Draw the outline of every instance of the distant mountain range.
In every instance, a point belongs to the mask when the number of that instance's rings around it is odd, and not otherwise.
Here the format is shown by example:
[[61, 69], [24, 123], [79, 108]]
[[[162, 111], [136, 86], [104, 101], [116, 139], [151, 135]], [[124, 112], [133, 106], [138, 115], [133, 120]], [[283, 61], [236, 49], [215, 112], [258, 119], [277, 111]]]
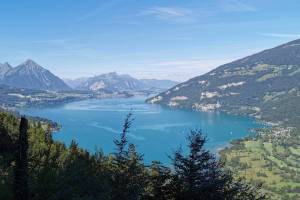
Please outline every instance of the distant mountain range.
[[137, 91], [146, 89], [146, 86], [138, 80], [128, 75], [120, 75], [114, 72], [110, 73], [109, 73], [96, 76], [88, 78], [82, 78], [76, 79], [70, 82], [70, 81], [66, 81], [67, 83], [69, 82], [70, 85], [77, 86], [73, 89], [81, 90], [100, 91], [100, 90], [115, 91]]
[[173, 86], [177, 84], [176, 82], [167, 80], [145, 79], [139, 80], [128, 75], [120, 75], [115, 72], [109, 73], [87, 78], [80, 78], [72, 80], [68, 79], [62, 80], [58, 77], [32, 60], [29, 59], [25, 62], [13, 68], [9, 63], [0, 64], [0, 84], [2, 84], [18, 88], [23, 88], [36, 90], [59, 91], [66, 91], [74, 89], [79, 90], [98, 92], [121, 92], [126, 91], [130, 92], [143, 91], [157, 91], [157, 89], [166, 89]]
[[50, 72], [33, 61], [29, 59], [16, 67], [12, 67], [7, 63], [0, 65], [0, 83], [18, 88], [23, 88], [41, 90], [46, 90], [59, 91], [70, 90], [71, 88], [59, 78]]
[[0, 65], [0, 79], [3, 78], [3, 77], [6, 73], [7, 72], [12, 69], [12, 66], [8, 63], [7, 62], [3, 64], [1, 62]]
[[270, 49], [221, 66], [206, 74], [193, 78], [147, 100], [147, 102], [161, 104], [171, 107], [180, 108], [185, 108], [202, 111], [217, 110], [238, 114], [247, 114], [266, 121], [273, 122], [280, 122], [287, 125], [296, 126], [300, 126], [300, 57], [300, 40], [296, 40], [271, 49]]
[[115, 92], [116, 91], [139, 91], [155, 89], [166, 89], [172, 87], [178, 83], [173, 81], [167, 80], [145, 79], [138, 79], [134, 78], [129, 75], [121, 75], [114, 72], [110, 72], [112, 73], [102, 74], [97, 76], [86, 78], [80, 78], [72, 80], [68, 79], [63, 79], [67, 84], [74, 89], [81, 90], [97, 91], [104, 90]]
[[171, 88], [179, 83], [179, 82], [174, 81], [170, 80], [166, 80], [150, 79], [140, 79], [140, 81], [144, 83], [146, 85], [150, 87], [163, 89], [167, 89]]

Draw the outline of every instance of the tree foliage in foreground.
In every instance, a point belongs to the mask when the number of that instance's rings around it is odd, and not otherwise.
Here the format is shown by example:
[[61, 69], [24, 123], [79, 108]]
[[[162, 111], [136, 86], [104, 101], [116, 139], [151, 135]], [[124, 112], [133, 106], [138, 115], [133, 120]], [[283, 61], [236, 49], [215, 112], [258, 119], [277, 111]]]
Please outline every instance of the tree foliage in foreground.
[[18, 137], [19, 133], [23, 133], [24, 125], [19, 127], [20, 121], [8, 113], [0, 113], [0, 199], [14, 199], [14, 195], [18, 196], [14, 187], [14, 180], [20, 176], [15, 170], [24, 165], [26, 169], [23, 177], [27, 177], [22, 188], [16, 188], [28, 194], [28, 198], [34, 200], [93, 200], [97, 199], [118, 200], [190, 200], [250, 200], [267, 199], [260, 192], [259, 188], [248, 185], [241, 181], [234, 180], [229, 171], [225, 170], [222, 164], [211, 153], [204, 149], [206, 139], [201, 132], [193, 129], [187, 138], [188, 142], [188, 154], [183, 153], [179, 148], [172, 157], [172, 167], [165, 166], [158, 161], [154, 161], [148, 166], [144, 163], [143, 156], [137, 152], [135, 145], [126, 140], [132, 121], [132, 114], [127, 115], [120, 138], [114, 141], [116, 147], [114, 154], [104, 155], [100, 150], [93, 154], [79, 147], [74, 140], [68, 148], [63, 143], [52, 141], [52, 134], [50, 128], [45, 128], [45, 125], [35, 121], [30, 121], [28, 131], [28, 148], [27, 159], [22, 160], [23, 164], [19, 164], [15, 156], [18, 151], [18, 145], [21, 141]]
[[15, 200], [27, 200], [28, 198], [28, 190], [29, 192], [28, 185], [28, 161], [27, 157], [28, 145], [28, 138], [27, 133], [28, 125], [28, 121], [26, 118], [22, 117], [20, 122], [19, 133], [19, 138], [17, 144], [17, 149], [15, 153], [15, 157], [14, 178], [14, 196]]

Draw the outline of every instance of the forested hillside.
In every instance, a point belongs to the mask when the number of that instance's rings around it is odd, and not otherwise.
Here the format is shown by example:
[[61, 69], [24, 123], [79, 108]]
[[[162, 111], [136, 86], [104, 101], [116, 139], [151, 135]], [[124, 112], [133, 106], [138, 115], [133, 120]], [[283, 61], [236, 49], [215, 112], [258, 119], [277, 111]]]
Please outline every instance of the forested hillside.
[[258, 53], [218, 67], [210, 72], [200, 76], [193, 78], [147, 100], [150, 103], [156, 103], [178, 108], [186, 108], [201, 111], [219, 110], [231, 113], [243, 115], [249, 115], [265, 121], [283, 124], [290, 126], [299, 126], [300, 109], [299, 105], [300, 101], [300, 40], [296, 40], [277, 47], [263, 51]]
[[154, 161], [149, 165], [144, 164], [142, 155], [138, 153], [134, 145], [127, 142], [127, 135], [132, 122], [130, 113], [126, 119], [119, 139], [114, 140], [116, 151], [106, 156], [100, 150], [93, 154], [81, 148], [73, 141], [69, 147], [59, 142], [53, 141], [51, 128], [46, 122], [30, 121], [27, 128], [27, 120], [23, 118], [21, 124], [19, 119], [8, 113], [0, 112], [0, 199], [29, 199], [34, 200], [79, 199], [83, 200], [100, 199], [154, 199], [231, 199], [249, 200], [254, 199], [267, 199], [261, 192], [258, 187], [254, 187], [244, 184], [241, 180], [235, 181], [232, 177], [230, 172], [224, 169], [222, 164], [214, 156], [204, 149], [205, 140], [200, 131], [191, 131], [187, 139], [189, 152], [186, 156], [181, 150], [176, 151], [172, 157], [172, 166], [168, 167]]

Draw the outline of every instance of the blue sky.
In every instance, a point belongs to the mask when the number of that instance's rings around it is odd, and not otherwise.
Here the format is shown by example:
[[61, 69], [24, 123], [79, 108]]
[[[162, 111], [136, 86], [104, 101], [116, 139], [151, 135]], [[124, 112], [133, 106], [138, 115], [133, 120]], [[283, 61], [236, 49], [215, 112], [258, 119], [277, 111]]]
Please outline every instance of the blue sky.
[[219, 65], [279, 44], [300, 38], [300, 0], [294, 0], [192, 0], [60, 0], [8, 0], [0, 0], [0, 62], [8, 62], [15, 66], [28, 58], [32, 59], [61, 77], [71, 78], [94, 75], [114, 71], [121, 73], [128, 73], [139, 78], [165, 78], [182, 81], [204, 73]]

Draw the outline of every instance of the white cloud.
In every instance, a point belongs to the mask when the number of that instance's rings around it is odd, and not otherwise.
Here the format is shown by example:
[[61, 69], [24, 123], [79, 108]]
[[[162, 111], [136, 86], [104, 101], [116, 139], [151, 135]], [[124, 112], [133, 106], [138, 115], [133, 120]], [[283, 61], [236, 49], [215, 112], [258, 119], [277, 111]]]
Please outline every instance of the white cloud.
[[181, 17], [185, 17], [187, 15], [187, 11], [181, 8], [171, 7], [154, 7], [149, 9], [144, 12], [146, 14], [154, 15], [158, 17], [164, 18]]
[[152, 16], [158, 19], [162, 20], [178, 22], [193, 22], [195, 19], [191, 10], [185, 8], [177, 7], [152, 7], [142, 11], [142, 13], [140, 14], [147, 16]]
[[224, 11], [231, 12], [254, 12], [258, 10], [256, 8], [245, 3], [240, 0], [221, 0], [221, 4], [223, 8]]
[[117, 5], [121, 0], [106, 0], [108, 1], [101, 2], [101, 4], [99, 6], [92, 10], [86, 13], [78, 18], [77, 17], [77, 22], [80, 22], [88, 20], [95, 17], [105, 10], [109, 9]]
[[169, 79], [177, 81], [185, 81], [196, 76], [198, 76], [208, 72], [213, 69], [221, 65], [230, 62], [236, 58], [219, 58], [209, 59], [203, 58], [205, 59], [193, 59], [161, 61], [144, 63], [142, 68], [138, 67], [127, 69], [120, 72], [124, 73], [128, 73], [136, 77], [141, 78], [152, 78], [165, 79]]
[[289, 34], [283, 33], [259, 33], [260, 35], [270, 37], [285, 38], [300, 38], [300, 34], [291, 34], [287, 33]]
[[166, 6], [161, 6], [151, 7], [141, 12], [141, 16], [151, 16], [157, 19], [171, 22], [188, 23], [198, 22], [199, 20], [203, 20], [207, 18], [221, 13], [232, 12], [256, 12], [257, 10], [256, 8], [243, 2], [242, 0], [217, 0], [213, 7], [207, 8], [202, 8], [198, 6], [192, 6], [190, 3], [188, 7]]

